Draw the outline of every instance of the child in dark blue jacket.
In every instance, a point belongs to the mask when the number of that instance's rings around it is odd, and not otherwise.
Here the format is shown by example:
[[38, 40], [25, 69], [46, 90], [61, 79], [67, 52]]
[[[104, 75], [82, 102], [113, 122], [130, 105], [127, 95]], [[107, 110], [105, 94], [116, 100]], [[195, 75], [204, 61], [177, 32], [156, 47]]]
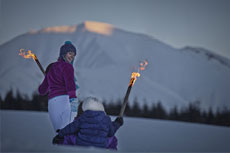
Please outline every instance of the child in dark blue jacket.
[[59, 131], [58, 130], [58, 135], [54, 138], [54, 142], [59, 139], [69, 135], [75, 135], [76, 140], [74, 143], [75, 145], [86, 146], [92, 146], [104, 148], [116, 149], [117, 142], [116, 137], [114, 137], [115, 134], [119, 127], [123, 125], [123, 118], [119, 117], [117, 117], [115, 121], [112, 122], [110, 117], [105, 113], [103, 104], [96, 98], [92, 97], [89, 97], [83, 102], [82, 107], [83, 113], [76, 119], [71, 123]]

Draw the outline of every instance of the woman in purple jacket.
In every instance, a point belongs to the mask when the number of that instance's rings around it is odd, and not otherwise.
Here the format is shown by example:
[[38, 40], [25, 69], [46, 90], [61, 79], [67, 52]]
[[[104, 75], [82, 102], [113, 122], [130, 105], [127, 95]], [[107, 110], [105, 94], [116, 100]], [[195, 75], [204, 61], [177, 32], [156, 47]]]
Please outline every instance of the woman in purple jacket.
[[50, 64], [47, 68], [45, 77], [43, 81], [39, 87], [39, 93], [42, 95], [46, 95], [48, 92], [48, 110], [51, 121], [55, 131], [64, 127], [71, 122], [71, 111], [75, 112], [77, 111], [78, 103], [76, 93], [76, 89], [79, 87], [75, 83], [73, 63], [74, 59], [76, 55], [76, 49], [73, 44], [69, 41], [66, 41], [64, 45], [60, 48], [60, 52], [59, 56], [58, 61]]

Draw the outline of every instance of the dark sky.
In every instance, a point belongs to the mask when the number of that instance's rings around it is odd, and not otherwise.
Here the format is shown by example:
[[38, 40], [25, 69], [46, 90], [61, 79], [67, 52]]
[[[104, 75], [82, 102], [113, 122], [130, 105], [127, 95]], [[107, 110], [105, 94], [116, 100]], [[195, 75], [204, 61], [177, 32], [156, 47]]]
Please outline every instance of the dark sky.
[[0, 0], [0, 44], [1, 44], [19, 35], [32, 30], [38, 30], [45, 27], [63, 25], [72, 25], [79, 24], [87, 20], [93, 21], [104, 22], [114, 25], [115, 27], [134, 32], [146, 34], [150, 35], [174, 47], [179, 48], [186, 46], [202, 47], [227, 57], [230, 58], [230, 0]]

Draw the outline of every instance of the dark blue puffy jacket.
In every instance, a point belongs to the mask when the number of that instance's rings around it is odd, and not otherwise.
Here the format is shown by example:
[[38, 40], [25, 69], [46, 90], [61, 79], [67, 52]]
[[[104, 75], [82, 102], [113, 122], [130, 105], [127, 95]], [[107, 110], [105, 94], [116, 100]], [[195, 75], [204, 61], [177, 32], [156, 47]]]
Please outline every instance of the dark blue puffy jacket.
[[106, 148], [107, 146], [107, 141], [108, 137], [114, 136], [115, 133], [120, 126], [120, 124], [116, 122], [112, 122], [110, 117], [103, 112], [104, 111], [95, 111], [87, 110], [77, 119], [75, 120], [64, 128], [60, 130], [59, 135], [62, 137], [66, 135], [73, 134], [77, 134], [76, 139], [76, 145], [89, 146], [101, 147]]

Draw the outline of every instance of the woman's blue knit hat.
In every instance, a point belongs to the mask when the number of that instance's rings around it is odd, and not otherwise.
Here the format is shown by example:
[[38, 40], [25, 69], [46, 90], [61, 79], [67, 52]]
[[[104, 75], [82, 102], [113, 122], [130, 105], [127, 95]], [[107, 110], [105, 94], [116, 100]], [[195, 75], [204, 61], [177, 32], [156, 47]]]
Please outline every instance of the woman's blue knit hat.
[[73, 45], [71, 41], [65, 41], [65, 44], [61, 46], [60, 50], [59, 59], [60, 57], [63, 58], [67, 53], [68, 52], [74, 52], [76, 56], [76, 49], [74, 45]]

